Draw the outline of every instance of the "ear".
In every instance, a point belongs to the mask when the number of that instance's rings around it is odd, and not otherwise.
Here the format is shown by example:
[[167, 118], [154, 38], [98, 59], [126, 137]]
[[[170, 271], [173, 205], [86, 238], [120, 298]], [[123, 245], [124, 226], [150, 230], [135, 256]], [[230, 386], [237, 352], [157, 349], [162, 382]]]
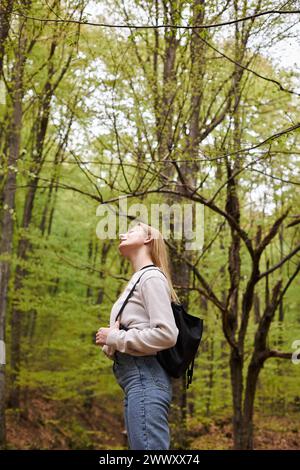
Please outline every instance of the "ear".
[[148, 236], [144, 241], [145, 244], [148, 244], [152, 242], [153, 238], [152, 236]]

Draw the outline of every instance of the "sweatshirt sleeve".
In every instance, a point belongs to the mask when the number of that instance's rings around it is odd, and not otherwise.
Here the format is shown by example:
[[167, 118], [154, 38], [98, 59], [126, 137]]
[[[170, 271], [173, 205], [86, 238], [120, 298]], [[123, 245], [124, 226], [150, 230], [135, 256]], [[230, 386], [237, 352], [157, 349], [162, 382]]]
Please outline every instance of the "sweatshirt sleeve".
[[141, 297], [146, 311], [148, 313], [150, 321], [150, 327], [142, 329], [132, 328], [128, 330], [113, 330], [108, 333], [106, 344], [113, 347], [117, 350], [124, 353], [133, 354], [138, 353], [146, 355], [158, 353], [158, 351], [172, 347], [176, 344], [179, 331], [176, 325], [171, 304], [170, 290], [167, 281], [157, 276], [153, 276], [144, 279], [140, 286]]
[[113, 347], [107, 345], [103, 345], [102, 348], [102, 350], [107, 357], [113, 361], [114, 359], [114, 348], [111, 348]]

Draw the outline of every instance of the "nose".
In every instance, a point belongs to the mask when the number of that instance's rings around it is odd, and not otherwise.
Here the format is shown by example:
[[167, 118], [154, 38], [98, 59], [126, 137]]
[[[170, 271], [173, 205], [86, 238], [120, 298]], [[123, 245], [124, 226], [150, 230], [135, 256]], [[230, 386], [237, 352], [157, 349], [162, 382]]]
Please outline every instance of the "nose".
[[125, 234], [120, 234], [119, 237], [120, 241], [121, 240], [127, 239], [126, 238]]

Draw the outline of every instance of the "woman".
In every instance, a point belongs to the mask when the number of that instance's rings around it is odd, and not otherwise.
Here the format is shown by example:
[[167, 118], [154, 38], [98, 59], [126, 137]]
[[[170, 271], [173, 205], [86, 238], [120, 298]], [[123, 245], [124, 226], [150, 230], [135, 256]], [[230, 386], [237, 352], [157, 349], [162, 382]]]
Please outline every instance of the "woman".
[[[113, 370], [116, 380], [124, 392], [124, 416], [129, 448], [133, 450], [160, 450], [169, 449], [170, 443], [170, 434], [168, 420], [168, 416], [172, 395], [172, 385], [171, 378], [158, 361], [156, 355], [158, 351], [172, 347], [176, 344], [179, 330], [176, 325], [170, 301], [180, 302], [172, 286], [169, 269], [167, 248], [160, 232], [153, 227], [140, 222], [126, 233], [120, 236], [119, 253], [130, 260], [134, 272], [126, 288], [112, 307], [110, 318], [110, 328], [99, 328], [96, 337], [96, 344], [101, 346], [104, 353], [114, 361]], [[132, 287], [141, 275], [140, 279], [121, 314], [121, 319], [115, 320], [119, 311]], [[126, 329], [119, 329], [120, 321]]]

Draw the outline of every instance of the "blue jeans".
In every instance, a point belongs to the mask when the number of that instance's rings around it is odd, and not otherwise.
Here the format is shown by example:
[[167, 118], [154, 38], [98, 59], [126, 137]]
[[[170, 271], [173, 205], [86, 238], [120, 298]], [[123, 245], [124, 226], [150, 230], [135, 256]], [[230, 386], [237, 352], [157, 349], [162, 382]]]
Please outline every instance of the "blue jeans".
[[164, 450], [169, 449], [170, 443], [170, 433], [168, 421], [168, 416], [170, 405], [172, 398], [172, 385], [171, 378], [158, 361], [156, 355], [146, 356], [133, 356], [128, 354], [115, 351], [115, 358], [113, 366], [113, 372], [118, 383], [124, 392], [124, 417], [129, 447], [132, 450]]

